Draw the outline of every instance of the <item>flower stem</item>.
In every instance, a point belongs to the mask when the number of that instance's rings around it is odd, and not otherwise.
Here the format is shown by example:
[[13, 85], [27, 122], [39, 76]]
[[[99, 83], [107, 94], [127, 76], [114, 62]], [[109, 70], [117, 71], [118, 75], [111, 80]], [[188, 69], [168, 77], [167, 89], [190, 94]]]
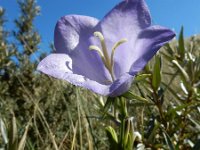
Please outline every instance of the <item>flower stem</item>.
[[120, 104], [121, 108], [120, 107], [121, 112], [120, 112], [122, 116], [122, 118], [126, 118], [128, 115], [127, 110], [126, 99], [122, 97], [120, 97], [119, 100], [120, 100]]
[[[126, 99], [123, 97], [116, 97], [115, 100], [113, 107], [113, 113], [112, 111], [113, 116], [118, 122], [118, 131], [117, 133], [114, 129], [115, 128], [110, 126], [106, 128], [106, 132], [110, 143], [110, 150], [132, 150], [133, 148], [133, 144], [135, 139], [134, 136], [132, 117], [130, 117], [128, 116], [127, 99]], [[117, 134], [118, 133], [118, 136]]]
[[126, 99], [122, 97], [119, 98], [120, 104], [120, 114], [121, 114], [120, 118], [121, 122], [120, 127], [120, 135], [119, 146], [121, 150], [127, 150], [127, 138], [125, 137], [128, 137], [129, 131], [127, 133], [127, 128], [126, 123], [128, 116], [127, 108]]

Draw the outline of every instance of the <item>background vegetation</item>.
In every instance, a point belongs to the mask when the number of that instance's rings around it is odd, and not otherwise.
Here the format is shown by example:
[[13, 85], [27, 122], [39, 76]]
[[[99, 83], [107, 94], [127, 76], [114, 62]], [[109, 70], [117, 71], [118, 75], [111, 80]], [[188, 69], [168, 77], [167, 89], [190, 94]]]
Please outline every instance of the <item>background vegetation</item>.
[[[57, 80], [37, 72], [36, 67], [39, 61], [46, 55], [41, 52], [38, 56], [40, 40], [40, 36], [34, 26], [33, 21], [40, 11], [39, 7], [34, 0], [17, 1], [22, 14], [14, 21], [16, 28], [10, 31], [5, 29], [6, 20], [5, 16], [6, 10], [0, 7], [0, 149], [17, 150], [27, 149], [28, 150], [62, 150], [75, 149], [104, 150], [109, 148], [108, 138], [104, 129], [107, 124], [114, 125], [108, 118], [104, 117], [105, 113], [111, 115], [109, 111], [112, 107], [110, 100], [105, 97], [101, 97], [81, 88], [78, 88], [63, 81]], [[127, 96], [128, 110], [130, 116], [133, 116], [134, 132], [139, 133], [134, 144], [137, 149], [170, 149], [181, 150], [191, 149], [196, 150], [200, 149], [200, 39], [197, 35], [185, 40], [183, 36], [183, 27], [178, 39], [163, 47], [159, 53], [137, 76]], [[50, 47], [53, 52], [53, 46]]]

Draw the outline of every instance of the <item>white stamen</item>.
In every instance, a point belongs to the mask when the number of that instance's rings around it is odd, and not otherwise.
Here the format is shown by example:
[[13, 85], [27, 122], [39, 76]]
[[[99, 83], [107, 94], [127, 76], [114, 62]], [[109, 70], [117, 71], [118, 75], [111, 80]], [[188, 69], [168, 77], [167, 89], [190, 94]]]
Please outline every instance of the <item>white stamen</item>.
[[122, 44], [128, 41], [126, 40], [128, 39], [122, 39], [116, 43], [114, 45], [112, 48], [111, 56], [109, 59], [108, 51], [106, 45], [105, 40], [101, 32], [94, 32], [94, 36], [98, 37], [101, 43], [102, 51], [98, 46], [92, 45], [89, 47], [89, 50], [96, 50], [99, 54], [100, 55], [103, 62], [105, 66], [108, 70], [111, 76], [113, 82], [115, 80], [113, 71], [114, 63], [114, 54], [116, 50], [116, 48], [120, 46]]
[[110, 66], [109, 56], [108, 53], [106, 45], [105, 40], [102, 34], [103, 33], [98, 32], [94, 32], [94, 36], [98, 37], [100, 40], [103, 53], [108, 67], [109, 66]]
[[99, 47], [94, 45], [90, 45], [92, 46], [89, 46], [89, 50], [94, 50], [98, 52], [101, 57], [101, 58], [105, 65], [106, 62], [104, 56], [104, 55]]
[[116, 48], [120, 46], [122, 44], [128, 41], [127, 39], [122, 39], [116, 43], [115, 44], [112, 48], [111, 59], [111, 65], [113, 69], [114, 66], [114, 55]]

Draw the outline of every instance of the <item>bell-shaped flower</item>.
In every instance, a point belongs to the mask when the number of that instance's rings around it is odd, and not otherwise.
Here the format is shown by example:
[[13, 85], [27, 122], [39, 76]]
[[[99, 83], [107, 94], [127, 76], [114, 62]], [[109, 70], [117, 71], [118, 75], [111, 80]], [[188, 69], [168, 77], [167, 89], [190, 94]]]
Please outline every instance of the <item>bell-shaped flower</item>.
[[162, 46], [169, 41], [175, 36], [174, 32], [166, 28], [156, 25], [151, 25], [151, 19], [148, 8], [143, 0], [126, 0], [128, 1], [123, 1], [116, 6], [101, 20], [92, 17], [76, 15], [70, 15], [62, 17], [57, 23], [55, 28], [54, 45], [55, 43], [56, 52], [49, 55], [40, 62], [37, 69], [42, 72], [56, 78], [65, 80], [74, 85], [83, 87], [99, 94], [113, 97], [121, 95], [129, 89], [136, 73], [140, 71]]

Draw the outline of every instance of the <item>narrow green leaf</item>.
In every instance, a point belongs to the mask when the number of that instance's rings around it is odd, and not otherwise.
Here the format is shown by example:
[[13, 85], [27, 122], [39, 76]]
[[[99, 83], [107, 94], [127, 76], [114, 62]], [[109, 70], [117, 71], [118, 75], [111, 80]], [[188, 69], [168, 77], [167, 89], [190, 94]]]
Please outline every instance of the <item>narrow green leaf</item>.
[[128, 136], [128, 141], [126, 146], [127, 150], [132, 150], [133, 149], [134, 139], [134, 138], [131, 134], [130, 132]]
[[132, 150], [133, 149], [133, 145], [135, 140], [134, 131], [133, 125], [132, 118], [129, 118], [128, 121], [129, 127], [130, 127], [128, 135], [128, 140], [126, 145], [127, 149], [128, 150]]
[[[127, 119], [129, 120], [126, 120], [126, 124], [124, 137], [124, 141], [123, 142], [125, 146], [126, 147], [128, 143], [128, 140], [130, 131], [131, 119]], [[131, 130], [131, 132], [132, 132], [132, 131]]]
[[171, 109], [167, 111], [167, 115], [172, 116], [174, 116], [172, 115], [178, 111], [180, 111], [192, 105], [194, 103], [187, 103], [182, 105], [181, 105], [174, 108], [171, 108]]
[[18, 141], [17, 126], [16, 119], [14, 113], [12, 113], [12, 121], [9, 133], [9, 146], [8, 144], [9, 150], [17, 150], [18, 145]]
[[200, 131], [200, 123], [198, 121], [194, 119], [190, 116], [188, 116], [189, 120], [194, 124], [196, 129], [199, 131]]
[[108, 97], [104, 106], [103, 111], [103, 117], [104, 119], [109, 109], [113, 103], [113, 102], [115, 99], [116, 98]]
[[171, 62], [174, 58], [173, 56], [168, 56], [170, 55], [163, 53], [165, 52], [160, 52], [160, 53], [167, 61]]
[[106, 127], [106, 132], [110, 145], [110, 149], [114, 149], [117, 150], [118, 148], [118, 140], [117, 135], [114, 129], [110, 126]]
[[145, 102], [140, 102], [133, 100], [132, 99], [130, 105], [129, 103], [130, 107], [140, 107], [149, 106], [153, 106], [156, 105], [152, 102], [147, 103]]
[[151, 143], [151, 141], [152, 143], [154, 139], [158, 129], [159, 129], [160, 125], [160, 123], [156, 120], [152, 120], [154, 121], [150, 121], [149, 124], [150, 129], [149, 130], [147, 134], [147, 141]]
[[171, 94], [175, 97], [177, 98], [175, 99], [181, 100], [181, 96], [180, 98], [179, 95], [175, 92], [177, 91], [173, 91], [175, 90], [171, 88], [170, 85], [166, 84], [167, 83], [162, 82], [162, 84], [165, 88], [166, 91], [166, 89], [170, 91]]
[[181, 30], [179, 36], [179, 41], [178, 39], [179, 44], [178, 48], [178, 52], [180, 56], [181, 60], [183, 60], [185, 55], [185, 51], [184, 40], [184, 34], [183, 36], [184, 29], [182, 25]]
[[161, 81], [161, 58], [158, 54], [155, 58], [155, 62], [152, 76], [152, 85], [155, 91], [157, 91], [160, 85]]
[[191, 149], [194, 150], [199, 150], [200, 148], [200, 138], [195, 144], [193, 148]]
[[150, 66], [148, 62], [147, 64], [144, 68], [144, 71], [149, 73], [150, 71]]
[[1, 134], [3, 138], [4, 143], [7, 144], [8, 142], [8, 140], [6, 128], [3, 120], [0, 118], [0, 128]]
[[26, 142], [28, 130], [29, 129], [30, 121], [29, 121], [25, 128], [24, 134], [23, 135], [19, 143], [18, 150], [24, 150]]
[[96, 98], [96, 102], [97, 102], [99, 107], [102, 108], [103, 108], [105, 104], [102, 96]]
[[166, 45], [165, 43], [164, 49], [166, 49], [168, 53], [172, 56], [173, 56], [174, 52], [172, 48], [168, 42]]
[[164, 130], [163, 132], [162, 132], [165, 139], [165, 141], [167, 145], [169, 148], [169, 150], [175, 150], [175, 149], [169, 136]]
[[138, 95], [132, 93], [132, 92], [129, 91], [125, 93], [126, 94], [121, 95], [127, 99], [131, 100], [135, 100], [140, 101], [146, 103], [150, 103], [148, 100]]
[[172, 62], [180, 71], [184, 80], [187, 82], [191, 81], [190, 80], [189, 76], [182, 66], [177, 62], [179, 61], [173, 60]]
[[141, 75], [137, 75], [134, 80], [134, 83], [138, 83], [137, 82], [143, 81], [147, 78], [151, 77], [151, 74], [139, 74]]

